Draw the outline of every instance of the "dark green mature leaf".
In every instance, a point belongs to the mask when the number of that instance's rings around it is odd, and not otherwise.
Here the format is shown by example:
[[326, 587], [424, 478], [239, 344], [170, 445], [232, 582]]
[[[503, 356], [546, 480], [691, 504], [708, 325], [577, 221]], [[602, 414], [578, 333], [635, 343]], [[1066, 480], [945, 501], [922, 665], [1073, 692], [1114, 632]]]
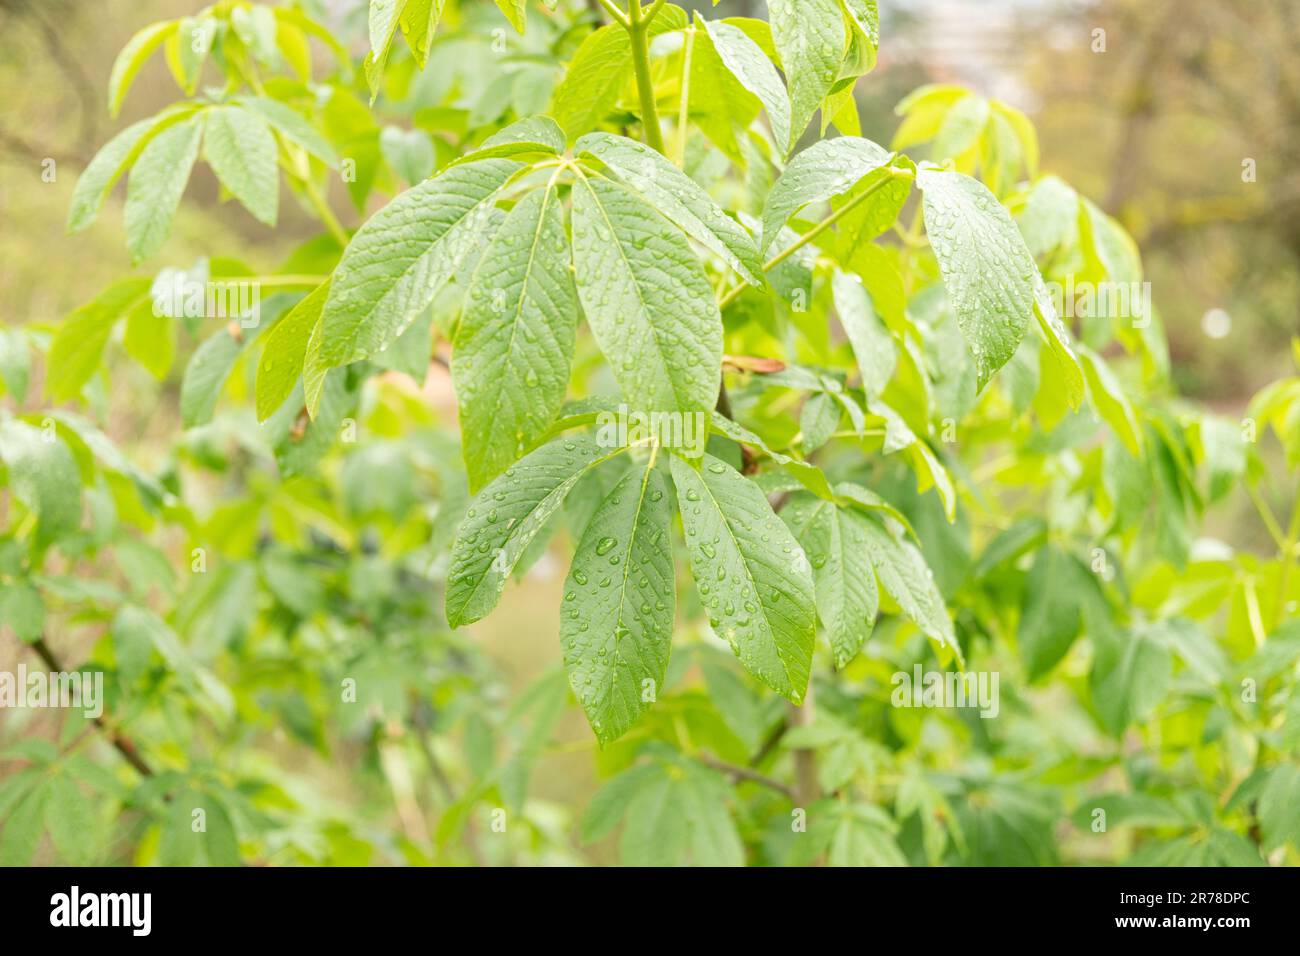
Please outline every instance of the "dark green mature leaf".
[[475, 498], [459, 530], [453, 550], [445, 602], [448, 622], [455, 628], [479, 620], [495, 607], [507, 580], [534, 537], [543, 529], [577, 482], [593, 468], [624, 450], [601, 448], [593, 438], [585, 435], [558, 439], [534, 451], [504, 472]]
[[576, 284], [585, 314], [628, 403], [637, 411], [707, 412], [714, 407], [719, 390], [722, 349], [722, 321], [712, 290], [702, 267], [684, 236], [640, 197], [603, 178], [584, 176], [574, 184], [573, 243]]
[[883, 168], [889, 163], [892, 154], [873, 142], [857, 137], [841, 137], [821, 141], [800, 152], [792, 159], [781, 177], [772, 188], [764, 208], [761, 249], [765, 255], [771, 248], [784, 226], [797, 211], [812, 203], [826, 200], [849, 191], [870, 174], [889, 175]]
[[702, 187], [653, 149], [628, 138], [606, 133], [593, 133], [579, 138], [574, 151], [595, 157], [624, 185], [698, 242], [724, 259], [752, 285], [763, 286], [762, 261], [753, 239], [741, 225], [725, 213]]
[[675, 456], [671, 462], [693, 575], [700, 598], [715, 632], [727, 640], [749, 672], [797, 704], [802, 701], [808, 683], [815, 635], [815, 591], [810, 569], [789, 529], [777, 518], [758, 486], [718, 459], [706, 454], [699, 472]]
[[523, 165], [503, 159], [488, 159], [453, 167], [401, 194], [372, 217], [354, 236], [336, 270], [323, 315], [320, 359], [325, 368], [345, 365], [383, 351], [413, 322], [474, 249], [479, 236], [489, 220], [497, 193]]
[[950, 170], [922, 169], [918, 174], [918, 184], [923, 191], [926, 232], [939, 264], [947, 292], [976, 367], [978, 390], [982, 390], [994, 373], [1014, 355], [1033, 315], [1037, 267], [1012, 219], [992, 194], [978, 180]]
[[676, 596], [671, 550], [672, 499], [653, 455], [644, 464], [629, 471], [604, 500], [587, 525], [567, 577], [561, 624], [561, 640], [570, 683], [601, 743], [613, 741], [629, 729], [657, 697], [664, 685], [671, 645]]
[[204, 157], [222, 184], [258, 220], [272, 227], [276, 224], [278, 209], [278, 189], [277, 146], [269, 124], [259, 113], [233, 106], [213, 108], [205, 113]]
[[161, 247], [169, 235], [173, 219], [198, 154], [203, 132], [203, 118], [196, 117], [164, 130], [149, 141], [130, 172], [124, 218], [128, 249], [136, 263], [148, 257]]
[[837, 0], [768, 0], [769, 16], [774, 41], [790, 84], [792, 107], [791, 133], [794, 139], [802, 134], [836, 81], [845, 55], [847, 43], [844, 15]]
[[487, 248], [473, 276], [463, 317], [455, 335], [452, 371], [459, 403], [466, 464], [472, 492], [496, 475], [545, 434], [564, 403], [576, 335], [578, 304], [569, 262], [569, 249], [559, 196], [552, 187], [530, 193], [512, 209]]
[[782, 520], [789, 526], [811, 563], [815, 585], [818, 615], [829, 637], [837, 667], [843, 667], [857, 654], [873, 629], [879, 602], [875, 572], [869, 560], [870, 550], [869, 531], [862, 526], [871, 519], [855, 508], [842, 508], [810, 495], [800, 495], [791, 499], [781, 513]]

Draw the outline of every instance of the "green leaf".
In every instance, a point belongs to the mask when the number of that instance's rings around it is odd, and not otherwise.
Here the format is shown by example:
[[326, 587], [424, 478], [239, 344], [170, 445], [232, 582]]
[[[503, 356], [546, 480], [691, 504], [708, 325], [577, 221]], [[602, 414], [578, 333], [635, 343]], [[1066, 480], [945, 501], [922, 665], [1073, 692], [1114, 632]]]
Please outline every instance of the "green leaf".
[[792, 105], [791, 130], [793, 139], [801, 135], [837, 80], [847, 45], [844, 16], [837, 0], [768, 0], [769, 16], [774, 41], [789, 82]]
[[1049, 374], [1042, 387], [1056, 389], [1071, 409], [1079, 409], [1085, 394], [1085, 373], [1072, 344], [1069, 332], [1059, 317], [1054, 303], [1041, 276], [1035, 276], [1035, 316], [1039, 330], [1048, 347], [1044, 361], [1049, 364]]
[[57, 773], [51, 777], [47, 785], [47, 792], [43, 815], [46, 828], [62, 862], [72, 865], [86, 865], [93, 862], [97, 848], [93, 839], [96, 827], [91, 803], [74, 781], [64, 773]]
[[399, 19], [399, 25], [421, 71], [426, 67], [434, 36], [442, 14], [445, 0], [406, 0]]
[[182, 382], [180, 405], [183, 429], [193, 428], [211, 421], [221, 392], [243, 348], [243, 342], [231, 335], [228, 329], [223, 328], [208, 338], [196, 349], [187, 366]]
[[1033, 681], [1046, 674], [1064, 657], [1080, 632], [1082, 621], [1080, 601], [1076, 596], [1076, 589], [1090, 584], [1078, 576], [1081, 569], [1073, 559], [1051, 547], [1044, 547], [1037, 553], [1025, 579], [1023, 597], [1017, 634], [1017, 643], [1028, 681]]
[[178, 29], [180, 20], [171, 20], [153, 24], [137, 32], [120, 52], [115, 60], [111, 71], [108, 88], [108, 104], [110, 115], [116, 117], [127, 94], [136, 76], [145, 63]]
[[837, 314], [848, 338], [862, 377], [863, 388], [870, 395], [878, 395], [892, 377], [898, 358], [898, 350], [892, 336], [877, 312], [867, 290], [856, 276], [836, 270], [832, 280], [833, 296]]
[[158, 314], [150, 297], [143, 297], [130, 311], [127, 315], [123, 344], [126, 351], [159, 381], [163, 380], [171, 369], [175, 356], [176, 320], [166, 315]]
[[865, 523], [872, 519], [854, 508], [843, 508], [810, 495], [798, 495], [790, 499], [780, 514], [807, 556], [812, 567], [818, 615], [831, 643], [837, 667], [842, 667], [855, 657], [873, 630], [879, 602], [875, 573], [869, 561], [870, 544]]
[[1172, 675], [1172, 660], [1168, 648], [1149, 634], [1140, 630], [1097, 642], [1090, 682], [1092, 702], [1099, 719], [1107, 731], [1118, 738], [1130, 724], [1144, 718], [1164, 696]]
[[161, 247], [170, 233], [171, 224], [198, 154], [204, 125], [200, 118], [194, 118], [166, 129], [151, 140], [141, 153], [129, 176], [124, 219], [128, 246], [135, 263], [147, 258]]
[[1259, 798], [1257, 812], [1263, 837], [1263, 847], [1267, 852], [1289, 843], [1294, 847], [1300, 849], [1300, 798], [1300, 767], [1293, 763], [1281, 763], [1272, 770]]
[[26, 334], [19, 327], [0, 328], [0, 382], [12, 397], [16, 405], [20, 406], [25, 402], [30, 376], [30, 353]]
[[474, 492], [544, 436], [564, 403], [576, 335], [578, 304], [569, 262], [569, 248], [559, 196], [553, 187], [530, 193], [512, 209], [486, 249], [471, 282], [462, 319], [456, 333], [451, 369], [459, 403], [466, 465]]
[[260, 114], [237, 107], [216, 107], [206, 112], [203, 154], [221, 183], [258, 220], [269, 226], [275, 227], [278, 211], [278, 189], [277, 146], [269, 124]]
[[977, 390], [982, 390], [995, 372], [1013, 356], [1027, 329], [1034, 307], [1036, 266], [1016, 226], [1003, 206], [980, 182], [962, 174], [946, 170], [922, 169], [918, 174], [918, 183], [923, 192], [925, 227], [949, 297], [977, 371]]
[[520, 35], [524, 34], [526, 18], [526, 0], [495, 0], [497, 6], [515, 28]]
[[301, 300], [268, 333], [258, 369], [256, 383], [256, 411], [259, 422], [266, 421], [288, 399], [303, 372], [307, 346], [313, 331], [318, 326], [329, 292], [330, 282], [326, 281]]
[[750, 673], [795, 703], [801, 703], [808, 684], [815, 634], [815, 591], [810, 568], [798, 558], [802, 551], [787, 527], [777, 518], [759, 487], [718, 459], [706, 454], [699, 472], [675, 456], [671, 462], [695, 585], [714, 631], [727, 641]]
[[740, 28], [724, 21], [705, 21], [704, 25], [716, 52], [725, 66], [743, 86], [759, 99], [767, 113], [774, 137], [783, 154], [791, 149], [791, 103], [789, 93], [776, 68], [757, 44]]
[[800, 419], [801, 443], [805, 455], [809, 455], [824, 445], [830, 440], [839, 424], [842, 410], [836, 397], [826, 392], [818, 392], [808, 397], [802, 408]]
[[381, 131], [380, 138], [381, 151], [389, 165], [409, 184], [416, 184], [427, 178], [433, 171], [435, 163], [434, 146], [428, 134], [418, 129], [406, 130], [388, 125]]
[[762, 261], [752, 237], [738, 222], [726, 214], [703, 188], [655, 150], [628, 138], [606, 133], [592, 133], [580, 138], [575, 145], [575, 152], [595, 157], [625, 186], [679, 227], [689, 236], [722, 258], [751, 284], [761, 287], [764, 283]]
[[715, 411], [711, 415], [711, 428], [738, 443], [747, 444], [760, 450], [785, 470], [801, 485], [819, 497], [830, 500], [835, 497], [834, 491], [824, 473], [814, 464], [791, 457], [771, 449], [761, 437]]
[[458, 532], [453, 548], [445, 601], [448, 622], [455, 628], [480, 620], [495, 607], [507, 580], [532, 540], [544, 528], [575, 484], [591, 469], [624, 449], [602, 449], [591, 436], [557, 439], [531, 453], [487, 486], [474, 500]]
[[963, 658], [944, 601], [935, 583], [933, 574], [919, 551], [915, 546], [871, 516], [864, 516], [866, 520], [861, 526], [870, 562], [876, 573], [880, 585], [925, 635], [954, 653], [959, 661]]
[[43, 830], [44, 809], [48, 798], [50, 783], [46, 780], [37, 783], [16, 805], [0, 830], [0, 866], [17, 867], [29, 865], [40, 843]]
[[336, 151], [324, 137], [310, 122], [288, 105], [265, 96], [242, 96], [234, 99], [235, 103], [261, 116], [280, 136], [314, 156], [332, 168], [337, 168], [339, 161]]
[[[572, 140], [597, 126], [611, 110], [633, 73], [632, 50], [628, 31], [618, 24], [609, 24], [591, 33], [575, 51], [564, 78], [554, 95], [551, 113]], [[662, 8], [647, 29], [648, 38], [687, 27], [687, 16], [680, 7], [670, 4]]]
[[642, 467], [630, 470], [603, 501], [587, 525], [566, 580], [561, 623], [561, 641], [570, 684], [599, 740], [604, 744], [617, 739], [630, 728], [664, 689], [671, 644], [675, 609], [675, 585], [671, 549], [672, 500], [653, 454]]
[[1140, 458], [1143, 448], [1143, 434], [1134, 410], [1117, 378], [1106, 363], [1098, 356], [1085, 346], [1079, 343], [1076, 347], [1088, 384], [1088, 390], [1094, 406], [1102, 418], [1113, 430], [1130, 454]]
[[336, 269], [322, 319], [321, 363], [326, 367], [339, 367], [383, 351], [427, 308], [442, 285], [450, 279], [473, 249], [491, 214], [497, 192], [524, 166], [504, 159], [489, 159], [453, 167], [401, 194], [372, 217], [354, 236]]
[[847, 192], [874, 171], [881, 176], [890, 175], [884, 169], [893, 156], [874, 142], [856, 137], [840, 137], [821, 141], [798, 153], [790, 162], [769, 193], [763, 212], [763, 226], [760, 247], [764, 255], [768, 253], [784, 226], [795, 213], [811, 203], [824, 201]]
[[99, 368], [104, 348], [117, 321], [129, 313], [142, 301], [149, 302], [150, 279], [130, 278], [114, 282], [90, 302], [71, 313], [61, 324], [48, 352], [46, 389], [54, 401], [67, 401], [77, 397], [81, 390]]
[[77, 464], [66, 444], [56, 436], [51, 426], [37, 428], [18, 420], [0, 421], [0, 458], [9, 469], [9, 487], [13, 495], [38, 515], [37, 542], [46, 544], [78, 528], [81, 520], [81, 479]]
[[719, 390], [722, 349], [722, 322], [710, 283], [687, 240], [642, 199], [622, 187], [601, 178], [584, 176], [574, 184], [573, 233], [575, 275], [580, 301], [598, 343], [608, 359], [627, 402], [637, 411], [706, 412], [714, 408]]
[[20, 580], [8, 585], [0, 584], [0, 624], [7, 624], [22, 641], [30, 644], [42, 637], [45, 617], [44, 603], [40, 592], [28, 582]]
[[154, 126], [156, 119], [150, 118], [130, 125], [116, 135], [96, 153], [77, 181], [70, 206], [66, 229], [70, 233], [75, 233], [87, 227], [94, 222], [104, 201], [124, 169], [124, 164], [149, 130]]

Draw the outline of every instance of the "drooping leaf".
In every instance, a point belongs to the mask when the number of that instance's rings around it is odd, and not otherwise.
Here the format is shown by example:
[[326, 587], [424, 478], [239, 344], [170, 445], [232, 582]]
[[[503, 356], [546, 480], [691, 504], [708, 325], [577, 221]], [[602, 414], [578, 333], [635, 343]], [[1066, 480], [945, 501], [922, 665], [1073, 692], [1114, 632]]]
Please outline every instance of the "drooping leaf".
[[847, 45], [844, 15], [837, 0], [768, 0], [769, 17], [774, 41], [789, 82], [792, 105], [791, 134], [793, 138], [801, 135], [837, 80]]
[[180, 20], [171, 20], [153, 24], [137, 32], [120, 52], [114, 62], [110, 76], [108, 90], [108, 102], [110, 115], [116, 117], [127, 94], [136, 76], [150, 57], [177, 31]]
[[159, 249], [170, 234], [171, 224], [198, 154], [203, 131], [202, 118], [196, 117], [166, 129], [151, 140], [141, 153], [129, 176], [124, 219], [128, 247], [135, 263], [147, 258]]
[[674, 456], [671, 466], [697, 590], [714, 631], [728, 642], [750, 673], [795, 703], [802, 702], [809, 679], [815, 631], [815, 593], [810, 566], [796, 556], [803, 553], [787, 527], [777, 518], [758, 486], [712, 455], [705, 454], [700, 471]]
[[631, 469], [603, 501], [587, 525], [566, 580], [561, 622], [561, 640], [570, 683], [601, 743], [616, 740], [631, 727], [663, 690], [671, 645], [675, 604], [675, 585], [671, 552], [671, 502], [662, 473], [651, 456], [644, 465]]
[[331, 284], [327, 281], [315, 289], [290, 310], [268, 333], [258, 368], [255, 391], [258, 421], [265, 421], [282, 405], [292, 392], [303, 371], [307, 346], [313, 331], [319, 323]]
[[622, 451], [600, 447], [590, 436], [557, 439], [541, 447], [504, 472], [475, 498], [458, 532], [453, 549], [445, 602], [448, 622], [455, 628], [483, 618], [497, 604], [506, 581], [531, 542], [560, 506], [571, 489], [588, 471]]
[[783, 227], [796, 212], [811, 203], [824, 201], [848, 191], [870, 174], [885, 176], [889, 172], [881, 169], [890, 162], [891, 154], [870, 140], [854, 137], [840, 137], [821, 141], [798, 153], [790, 162], [770, 192], [764, 208], [761, 250], [765, 255], [771, 249]]
[[709, 39], [722, 62], [741, 84], [760, 100], [767, 113], [777, 145], [784, 154], [791, 148], [791, 107], [790, 96], [776, 68], [760, 47], [740, 28], [724, 21], [703, 20]]
[[918, 174], [918, 184], [922, 190], [926, 232], [939, 264], [947, 293], [976, 366], [977, 390], [982, 390], [994, 373], [1011, 359], [1025, 333], [1033, 312], [1036, 265], [1008, 212], [982, 184], [972, 178], [953, 171], [922, 169]]
[[259, 113], [237, 107], [217, 107], [205, 113], [204, 157], [221, 183], [255, 218], [269, 226], [275, 227], [278, 213], [278, 191], [277, 146], [269, 124]]
[[869, 293], [857, 277], [837, 270], [834, 275], [832, 283], [836, 312], [848, 338], [861, 373], [863, 388], [870, 394], [878, 394], [892, 377], [898, 358], [897, 346], [876, 310]]

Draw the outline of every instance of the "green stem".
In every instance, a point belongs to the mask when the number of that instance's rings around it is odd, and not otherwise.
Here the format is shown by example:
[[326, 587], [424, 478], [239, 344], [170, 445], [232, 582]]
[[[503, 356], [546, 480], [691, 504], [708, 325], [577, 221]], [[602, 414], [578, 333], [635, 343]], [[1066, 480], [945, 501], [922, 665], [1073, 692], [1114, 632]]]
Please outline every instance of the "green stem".
[[349, 243], [349, 236], [346, 230], [330, 208], [314, 182], [309, 176], [302, 179], [304, 190], [313, 209], [323, 224], [341, 248], [346, 248]]
[[[841, 207], [783, 251], [764, 264], [764, 272], [769, 271], [782, 263], [800, 249], [818, 237], [855, 208], [896, 178], [910, 178], [913, 174], [908, 170], [901, 170], [890, 167], [890, 175], [883, 178]], [[746, 287], [743, 283], [730, 291], [718, 304], [721, 311], [736, 300]]]
[[647, 145], [661, 154], [666, 153], [657, 109], [649, 59], [649, 43], [648, 28], [663, 3], [659, 0], [643, 13], [640, 0], [630, 0], [628, 31], [631, 42], [635, 75], [641, 107], [642, 120]]
[[616, 22], [622, 25], [626, 28], [630, 25], [627, 15], [610, 0], [597, 0], [600, 4], [610, 15]]
[[686, 33], [678, 119], [678, 131], [676, 164], [684, 169], [688, 132], [689, 107], [692, 67], [696, 28], [692, 27]]

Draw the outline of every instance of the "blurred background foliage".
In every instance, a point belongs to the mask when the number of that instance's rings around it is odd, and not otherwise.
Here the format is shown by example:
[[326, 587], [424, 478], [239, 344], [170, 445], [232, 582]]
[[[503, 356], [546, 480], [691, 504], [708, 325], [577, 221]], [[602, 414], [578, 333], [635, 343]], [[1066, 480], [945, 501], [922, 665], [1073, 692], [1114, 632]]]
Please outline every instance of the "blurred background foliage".
[[[569, 835], [605, 773], [631, 761], [622, 744], [599, 754], [578, 711], [564, 708], [556, 642], [562, 561], [542, 553], [496, 615], [458, 636], [429, 614], [417, 584], [450, 533], [440, 502], [463, 500], [458, 452], [437, 426], [455, 414], [449, 378], [436, 364], [420, 392], [394, 376], [370, 394], [363, 412], [367, 442], [345, 465], [291, 486], [258, 474], [267, 453], [230, 421], [174, 444], [179, 431], [179, 368], [160, 385], [130, 361], [113, 369], [114, 388], [90, 393], [108, 435], [133, 461], [187, 475], [183, 521], [195, 537], [217, 538], [232, 567], [195, 600], [193, 615], [261, 648], [258, 682], [213, 695], [212, 708], [234, 708], [265, 749], [242, 749], [260, 786], [212, 784], [243, 833], [269, 831], [266, 862], [611, 862], [618, 852], [610, 839], [578, 851]], [[958, 83], [1024, 110], [1038, 126], [1044, 172], [1057, 174], [1100, 203], [1134, 234], [1163, 320], [1177, 389], [1230, 419], [1241, 418], [1253, 394], [1291, 369], [1300, 279], [1300, 4], [1286, 0], [1239, 4], [1206, 0], [883, 0], [880, 64], [858, 88], [863, 136], [887, 144], [898, 122], [893, 108], [911, 89], [928, 82]], [[48, 329], [132, 267], [122, 241], [120, 193], [85, 234], [64, 234], [76, 174], [113, 132], [177, 99], [161, 57], [146, 66], [121, 117], [108, 119], [102, 93], [114, 56], [141, 25], [194, 12], [192, 0], [0, 0], [0, 324]], [[578, 40], [542, 22], [511, 47], [525, 65], [505, 87], [481, 67], [491, 30], [449, 46], [415, 79], [410, 58], [394, 57], [388, 82], [405, 88], [403, 98], [380, 101], [388, 123], [429, 131], [433, 156], [396, 149], [374, 163], [377, 190], [360, 209], [336, 181], [331, 203], [351, 229], [411, 179], [459, 154], [454, 131], [543, 108], [558, 74], [542, 55], [528, 68], [528, 52], [568, 54]], [[280, 226], [270, 231], [226, 201], [206, 166], [197, 170], [158, 266], [189, 267], [202, 256], [234, 254], [255, 271], [269, 271], [319, 230], [308, 212], [284, 201]], [[965, 839], [989, 844], [984, 860], [1021, 863], [1057, 860], [1053, 808], [986, 766], [951, 782], [946, 794], [965, 819]], [[158, 552], [140, 550], [135, 564], [103, 561], [101, 580], [147, 603], [151, 586], [169, 590], [189, 539], [178, 533]], [[340, 674], [369, 674], [392, 689], [381, 711], [349, 726], [329, 700]], [[309, 628], [293, 639], [314, 653], [288, 659], [289, 645], [267, 638], [297, 613], [302, 588], [336, 609], [337, 627]], [[1272, 553], [1265, 529], [1247, 500], [1215, 516], [1213, 531], [1247, 552]], [[42, 714], [0, 714], [0, 748], [17, 740], [77, 740], [83, 730]], [[359, 59], [366, 49], [364, 2], [319, 0], [313, 5]], [[472, 837], [491, 826], [475, 782], [490, 776], [494, 802], [526, 811], [527, 826], [504, 844]], [[168, 860], [164, 827], [152, 829], [143, 813], [137, 830], [104, 849], [100, 859]], [[59, 651], [75, 661], [90, 656], [106, 622], [92, 615], [63, 622]], [[1065, 832], [1072, 860], [1123, 858], [1125, 836], [1089, 845]], [[288, 560], [259, 535], [250, 501], [272, 513], [277, 540], [305, 542]], [[704, 721], [688, 693], [651, 713], [649, 722]], [[683, 3], [714, 15], [764, 15], [762, 2]], [[425, 785], [441, 790], [437, 834], [420, 808]], [[321, 739], [318, 718], [328, 710], [341, 721], [333, 750]], [[709, 651], [675, 654], [675, 671], [698, 662], [708, 675]], [[0, 662], [24, 656], [15, 635], [0, 634]], [[443, 752], [439, 726], [462, 727], [462, 745]], [[914, 801], [928, 809], [943, 806], [941, 795], [917, 785]], [[768, 716], [745, 713], [734, 726], [763, 729]], [[777, 854], [782, 836], [743, 833]], [[338, 527], [337, 539], [305, 535], [323, 522]], [[725, 696], [728, 677], [715, 669], [708, 689]], [[222, 780], [221, 753], [207, 752], [212, 780]], [[843, 760], [869, 767], [877, 754], [852, 751]], [[34, 378], [27, 407], [38, 406], [44, 384]], [[197, 717], [179, 711], [159, 719], [184, 723]], [[158, 621], [114, 622], [148, 629]]]

